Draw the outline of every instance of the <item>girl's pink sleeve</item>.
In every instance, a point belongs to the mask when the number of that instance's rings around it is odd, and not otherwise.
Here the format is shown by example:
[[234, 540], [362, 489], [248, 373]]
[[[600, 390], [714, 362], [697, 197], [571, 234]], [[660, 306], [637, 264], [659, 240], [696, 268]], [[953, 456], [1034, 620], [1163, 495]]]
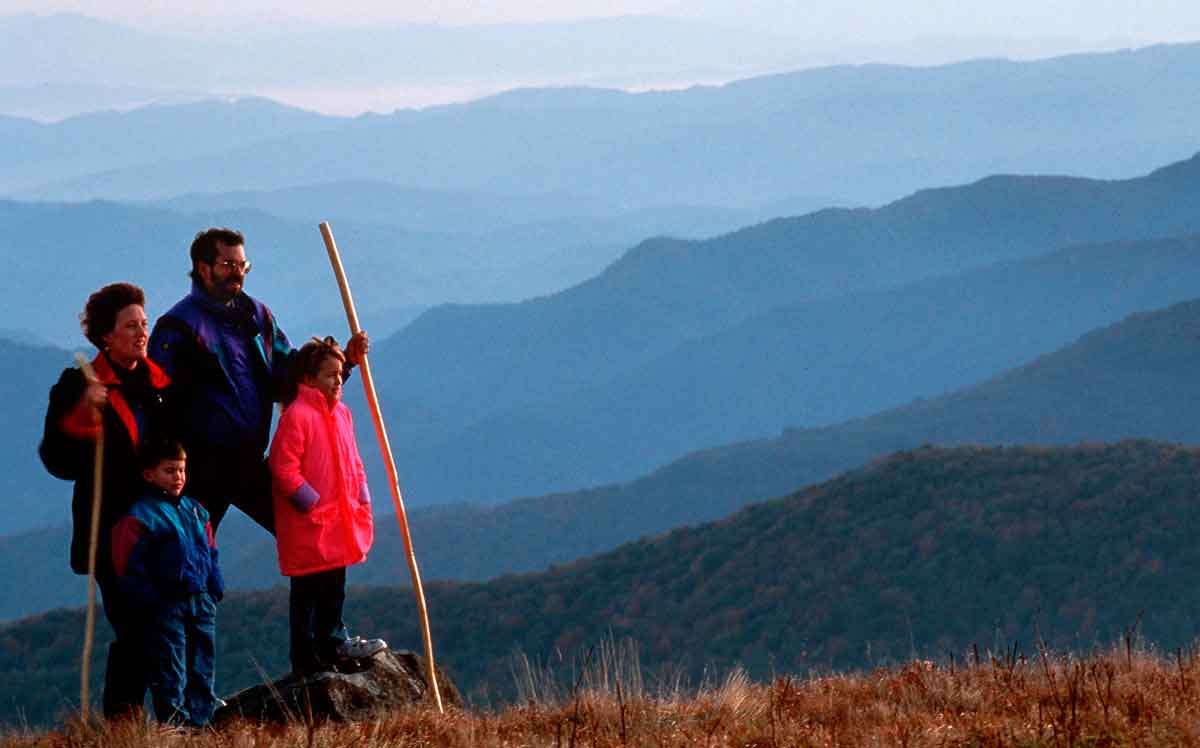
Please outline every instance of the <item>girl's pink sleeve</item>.
[[306, 435], [303, 420], [294, 409], [289, 407], [284, 412], [280, 419], [269, 453], [268, 463], [274, 484], [281, 495], [290, 498], [306, 483], [301, 471], [301, 459], [305, 449]]

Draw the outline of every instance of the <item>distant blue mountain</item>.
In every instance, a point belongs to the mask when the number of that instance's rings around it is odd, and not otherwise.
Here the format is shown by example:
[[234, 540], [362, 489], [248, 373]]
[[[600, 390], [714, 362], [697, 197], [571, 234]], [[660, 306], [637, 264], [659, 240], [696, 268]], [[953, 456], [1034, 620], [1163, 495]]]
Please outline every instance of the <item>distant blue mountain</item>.
[[565, 219], [606, 217], [621, 212], [616, 202], [563, 193], [513, 196], [476, 192], [454, 192], [411, 188], [381, 180], [332, 181], [268, 190], [221, 190], [217, 184], [207, 191], [177, 196], [156, 202], [159, 206], [181, 212], [214, 211], [236, 209], [255, 209], [283, 217], [311, 220], [314, 215], [401, 226], [412, 230], [477, 234], [509, 226]]
[[459, 270], [459, 279], [446, 278], [442, 286], [448, 295], [432, 299], [433, 288], [424, 289], [420, 300], [425, 303], [462, 299], [506, 301], [545, 295], [591, 278], [645, 237], [660, 236], [695, 239], [718, 235], [779, 215], [778, 210], [806, 212], [837, 203], [833, 198], [797, 197], [755, 210], [682, 205], [634, 210], [623, 209], [618, 203], [561, 194], [517, 196], [420, 190], [372, 180], [315, 184], [269, 191], [238, 191], [185, 195], [152, 204], [178, 212], [212, 214], [249, 209], [304, 222], [331, 218], [335, 226], [343, 222], [397, 227], [397, 239], [432, 259], [449, 254], [472, 258], [473, 267]]
[[282, 18], [272, 19], [271, 27], [220, 33], [193, 27], [188, 35], [149, 32], [85, 16], [64, 13], [51, 15], [0, 15], [0, 86], [37, 84], [120, 85], [152, 89], [233, 92], [380, 91], [402, 87], [425, 92], [443, 87], [461, 96], [464, 90], [492, 92], [539, 81], [554, 85], [604, 80], [613, 85], [680, 84], [700, 80], [726, 80], [758, 71], [797, 67], [807, 53], [781, 34], [748, 31], [686, 19], [636, 15], [561, 22], [454, 25], [380, 23], [288, 24]]
[[49, 390], [65, 367], [74, 366], [70, 350], [0, 338], [0, 352], [21, 375], [0, 381], [0, 400], [3, 404], [4, 427], [0, 431], [0, 489], [5, 497], [6, 514], [0, 524], [0, 535], [7, 535], [64, 522], [70, 515], [70, 487], [45, 472], [37, 455], [37, 448], [41, 438]]
[[[283, 136], [317, 132], [341, 123], [341, 119], [312, 113], [255, 97], [230, 100], [205, 100], [190, 103], [143, 107], [126, 112], [108, 111], [81, 115], [48, 125], [24, 120], [0, 119], [0, 141], [5, 152], [4, 168], [0, 173], [0, 194], [17, 192], [41, 184], [87, 173], [96, 173], [95, 179], [104, 182], [106, 172], [138, 166], [211, 156], [228, 150]], [[202, 186], [209, 191], [222, 188], [225, 181], [219, 179]]]
[[1131, 314], [1195, 297], [1200, 269], [1200, 238], [1079, 246], [1046, 256], [951, 277], [923, 281], [897, 289], [779, 307], [716, 334], [686, 343], [645, 365], [605, 383], [490, 416], [431, 448], [416, 447], [406, 454], [406, 475], [416, 495], [458, 486], [457, 498], [485, 501], [494, 496], [517, 496], [612, 482], [650, 470], [696, 448], [769, 435], [790, 427], [821, 426], [867, 415], [911, 401], [967, 386], [1063, 345], [1083, 333]]
[[632, 210], [623, 206], [618, 198], [601, 198], [562, 193], [516, 195], [419, 189], [377, 180], [346, 180], [258, 191], [242, 190], [204, 192], [173, 197], [153, 204], [179, 212], [213, 212], [236, 209], [253, 209], [279, 216], [309, 221], [316, 215], [365, 223], [397, 225], [409, 230], [439, 233], [502, 236], [527, 235], [528, 255], [543, 255], [551, 247], [596, 240], [598, 232], [612, 238], [620, 237], [625, 249], [641, 239], [659, 234], [692, 238], [711, 236], [782, 215], [798, 215], [845, 202], [829, 196], [795, 196], [751, 209], [736, 209], [702, 205], [674, 205]]
[[204, 43], [140, 31], [129, 26], [71, 13], [35, 14], [0, 15], [0, 85], [30, 85], [42, 83], [81, 83], [178, 88], [189, 86], [198, 79], [189, 70], [203, 55]]
[[129, 86], [76, 83], [49, 83], [44, 81], [36, 84], [0, 85], [0, 114], [40, 121], [59, 121], [90, 112], [123, 111], [155, 104], [177, 104], [212, 98], [206, 92]]
[[[654, 240], [641, 244], [598, 277], [555, 295], [514, 305], [450, 306], [434, 309], [376, 348], [378, 387], [408, 415], [392, 428], [393, 443], [412, 455], [405, 479], [428, 500], [495, 500], [576, 487], [644, 471], [676, 454], [793, 425], [827, 423], [965, 384], [1065, 343], [1084, 329], [1190, 296], [1190, 243], [1143, 260], [1167, 262], [1160, 271], [1140, 270], [1137, 249], [1110, 248], [1093, 255], [1062, 255], [1058, 261], [1034, 262], [942, 285], [932, 299], [921, 286], [906, 294], [869, 295], [886, 288], [1045, 253], [1072, 244], [1200, 232], [1200, 218], [1189, 208], [1200, 194], [1200, 156], [1133, 180], [1110, 182], [1059, 178], [993, 177], [968, 186], [924, 191], [877, 210], [832, 210], [771, 222], [700, 242]], [[955, 345], [924, 338], [926, 326], [962, 322]], [[924, 363], [908, 358], [913, 370], [891, 377], [887, 351], [913, 356], [929, 351]], [[970, 355], [970, 323], [998, 338], [992, 349]], [[450, 468], [469, 454], [472, 470]], [[1116, 263], [1106, 271], [1085, 267], [1102, 261]]]
[[1033, 62], [980, 61], [926, 68], [873, 65], [835, 67], [749, 79], [723, 86], [635, 94], [574, 88], [522, 90], [467, 104], [357, 118], [322, 133], [287, 135], [249, 145], [232, 144], [225, 154], [155, 163], [108, 174], [53, 180], [20, 193], [49, 199], [155, 198], [222, 188], [264, 190], [331, 180], [376, 179], [428, 189], [515, 194], [567, 193], [621, 201], [629, 208], [667, 203], [751, 207], [796, 195], [836, 195], [856, 203], [879, 204], [928, 185], [964, 182], [997, 173], [1064, 173], [1106, 178], [1129, 176], [1200, 150], [1200, 136], [1192, 125], [1200, 115], [1200, 44], [1153, 47], [1130, 52], [1078, 55]]
[[[24, 328], [40, 339], [81, 345], [76, 316], [87, 294], [107, 281], [124, 278], [146, 286], [152, 313], [164, 311], [171, 301], [187, 291], [188, 248], [195, 232], [212, 225], [231, 225], [247, 233], [247, 249], [256, 266], [247, 288], [269, 302], [295, 336], [317, 333], [314, 323], [336, 322], [336, 330], [345, 329], [344, 314], [317, 228], [318, 220], [332, 219], [363, 320], [381, 340], [411, 320], [415, 311], [449, 300], [516, 300], [550, 293], [593, 276], [643, 236], [666, 231], [695, 236], [692, 232], [728, 230], [737, 224], [740, 212], [705, 214], [697, 220], [689, 209], [654, 211], [627, 217], [565, 218], [534, 224], [482, 228], [458, 224], [446, 232], [412, 231], [401, 226], [340, 219], [337, 214], [321, 212], [321, 199], [295, 200], [286, 218], [232, 204], [204, 208], [202, 199], [188, 213], [152, 206], [95, 201], [83, 204], [0, 202], [0, 216], [10, 228], [0, 239], [0, 254], [21, 260], [22, 282], [8, 284], [3, 305], [7, 327]], [[385, 201], [388, 192], [338, 190], [331, 186], [328, 193]], [[53, 288], [61, 304], [46, 309], [45, 288]], [[453, 208], [453, 195], [440, 202], [444, 212]]]
[[30, 133], [37, 131], [41, 126], [37, 122], [21, 117], [8, 116], [0, 115], [0, 137], [10, 138], [23, 137]]

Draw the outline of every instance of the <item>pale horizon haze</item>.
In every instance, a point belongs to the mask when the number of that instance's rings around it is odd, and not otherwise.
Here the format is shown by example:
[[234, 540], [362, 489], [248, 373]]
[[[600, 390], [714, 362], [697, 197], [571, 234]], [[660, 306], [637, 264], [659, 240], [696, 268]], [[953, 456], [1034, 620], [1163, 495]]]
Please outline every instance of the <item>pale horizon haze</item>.
[[480, 3], [461, 0], [388, 2], [381, 0], [212, 0], [202, 3], [146, 2], [142, 0], [4, 0], [0, 5], [0, 16], [21, 13], [75, 13], [139, 26], [183, 33], [191, 29], [228, 28], [274, 20], [282, 25], [349, 27], [379, 24], [414, 24], [460, 25], [544, 22], [618, 17], [624, 15], [655, 15], [702, 20], [778, 32], [793, 36], [853, 41], [896, 41], [924, 35], [1059, 37], [1098, 41], [1120, 37], [1146, 42], [1191, 40], [1200, 37], [1200, 4], [1178, 0], [1152, 0], [1136, 3], [1125, 0], [1062, 0], [1053, 4], [1031, 0], [1010, 0], [1004, 3], [974, 0], [863, 0], [853, 3], [818, 0], [799, 2], [783, 0], [742, 0], [736, 4], [719, 0], [521, 0], [499, 3]]
[[[219, 0], [179, 3], [137, 0], [0, 0], [0, 16], [78, 14], [192, 42], [218, 39], [224, 45], [251, 45], [292, 34], [312, 36], [365, 29], [401, 28], [438, 30], [525, 25], [547, 40], [562, 32], [552, 27], [538, 30], [535, 25], [636, 17], [672, 20], [682, 25], [653, 60], [621, 65], [621, 54], [592, 63], [585, 55], [574, 69], [566, 69], [547, 56], [545, 64], [506, 69], [503, 58], [479, 59], [474, 70], [469, 50], [460, 69], [420, 71], [378, 79], [245, 81], [198, 89], [200, 93], [231, 96], [258, 95], [329, 114], [352, 115], [461, 102], [524, 86], [592, 86], [637, 91], [724, 83], [741, 78], [833, 64], [883, 63], [929, 65], [982, 57], [1034, 59], [1084, 51], [1101, 51], [1200, 40], [1200, 4], [1165, 0], [1137, 3], [1109, 0], [979, 2], [862, 0], [858, 2], [745, 0], [736, 4], [719, 0], [524, 0], [501, 3], [480, 3], [455, 0], [436, 2], [385, 2], [381, 0]], [[0, 84], [33, 87], [62, 81], [8, 79]], [[707, 45], [673, 53], [689, 33]], [[110, 86], [144, 85], [128, 81], [111, 81]], [[726, 30], [735, 42], [720, 44]]]

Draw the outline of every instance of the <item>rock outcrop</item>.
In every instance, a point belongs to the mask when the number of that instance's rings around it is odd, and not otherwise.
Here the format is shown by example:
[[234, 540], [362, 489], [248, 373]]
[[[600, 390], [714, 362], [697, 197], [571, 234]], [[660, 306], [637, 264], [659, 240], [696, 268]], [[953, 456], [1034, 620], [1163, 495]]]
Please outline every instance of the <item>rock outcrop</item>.
[[[214, 726], [239, 718], [262, 722], [350, 722], [376, 719], [398, 709], [424, 702], [429, 699], [424, 658], [414, 652], [385, 650], [363, 661], [353, 672], [320, 672], [301, 677], [290, 674], [272, 683], [251, 687], [229, 698], [214, 716]], [[462, 706], [461, 694], [449, 677], [439, 668], [437, 674], [439, 689], [444, 705]]]

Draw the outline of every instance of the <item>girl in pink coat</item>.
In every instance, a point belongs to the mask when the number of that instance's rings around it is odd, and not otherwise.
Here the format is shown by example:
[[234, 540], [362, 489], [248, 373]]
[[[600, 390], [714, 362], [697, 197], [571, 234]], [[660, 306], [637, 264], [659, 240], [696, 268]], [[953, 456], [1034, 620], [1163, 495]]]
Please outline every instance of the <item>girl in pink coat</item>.
[[280, 572], [290, 578], [290, 656], [293, 672], [299, 675], [336, 668], [337, 663], [369, 656], [387, 647], [381, 639], [350, 638], [342, 619], [347, 566], [364, 561], [373, 540], [373, 520], [364, 469], [357, 449], [350, 410], [341, 401], [344, 355], [332, 338], [311, 340], [295, 354], [284, 395], [285, 405], [269, 454]]

